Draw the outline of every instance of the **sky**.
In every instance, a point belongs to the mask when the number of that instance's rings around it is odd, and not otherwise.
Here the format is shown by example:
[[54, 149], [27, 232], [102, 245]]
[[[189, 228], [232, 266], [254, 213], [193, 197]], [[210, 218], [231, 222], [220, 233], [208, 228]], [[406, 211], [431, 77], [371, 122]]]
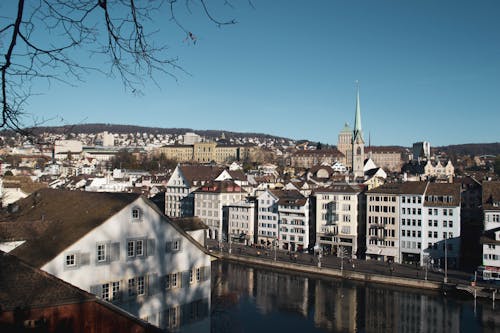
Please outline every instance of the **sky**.
[[500, 0], [272, 0], [233, 0], [231, 6], [222, 6], [223, 1], [209, 1], [211, 13], [222, 20], [234, 18], [238, 24], [218, 27], [202, 14], [199, 5], [193, 4], [191, 13], [179, 13], [179, 19], [197, 38], [196, 44], [185, 41], [181, 31], [169, 22], [167, 13], [156, 22], [161, 30], [157, 40], [168, 43], [170, 56], [178, 57], [178, 64], [186, 71], [171, 69], [176, 77], [155, 75], [156, 82], [146, 81], [142, 96], [126, 91], [119, 79], [92, 73], [74, 87], [54, 82], [49, 85], [44, 80], [32, 88], [37, 92], [28, 101], [26, 111], [50, 119], [47, 125], [61, 125], [78, 123], [105, 123], [163, 127], [191, 128], [195, 130], [213, 129], [238, 132], [256, 132], [296, 139], [305, 139], [335, 145], [340, 131], [346, 122], [353, 126], [357, 80], [359, 81], [363, 132], [367, 144], [411, 146], [415, 142], [425, 140], [436, 146], [452, 144], [498, 142], [500, 138]]

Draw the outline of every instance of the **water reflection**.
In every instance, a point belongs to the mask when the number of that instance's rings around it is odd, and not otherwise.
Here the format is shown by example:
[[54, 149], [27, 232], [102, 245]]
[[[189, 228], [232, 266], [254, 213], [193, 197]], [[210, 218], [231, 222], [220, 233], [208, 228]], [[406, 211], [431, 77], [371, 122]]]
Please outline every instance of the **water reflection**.
[[500, 332], [500, 314], [498, 309], [493, 309], [491, 301], [478, 301], [475, 311], [473, 299], [445, 296], [439, 293], [394, 287], [372, 285], [329, 279], [312, 278], [288, 273], [215, 261], [212, 265], [212, 309], [211, 332], [299, 332], [381, 332]]

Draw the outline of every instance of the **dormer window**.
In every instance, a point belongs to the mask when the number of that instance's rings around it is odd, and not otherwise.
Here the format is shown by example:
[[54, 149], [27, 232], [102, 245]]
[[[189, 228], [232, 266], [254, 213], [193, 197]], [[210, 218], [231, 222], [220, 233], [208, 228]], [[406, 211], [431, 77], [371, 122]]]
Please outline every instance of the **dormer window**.
[[131, 216], [133, 222], [138, 222], [140, 221], [142, 217], [142, 213], [140, 209], [136, 207], [132, 209]]

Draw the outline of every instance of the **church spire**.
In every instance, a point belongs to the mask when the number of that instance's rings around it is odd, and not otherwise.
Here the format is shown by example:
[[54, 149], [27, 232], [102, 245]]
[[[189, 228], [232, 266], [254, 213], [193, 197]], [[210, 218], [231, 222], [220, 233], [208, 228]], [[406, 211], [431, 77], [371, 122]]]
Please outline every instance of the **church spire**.
[[353, 139], [355, 139], [359, 137], [362, 141], [363, 139], [361, 121], [360, 101], [359, 92], [359, 83], [360, 82], [356, 81], [356, 90], [357, 88], [356, 97], [356, 108], [355, 117]]

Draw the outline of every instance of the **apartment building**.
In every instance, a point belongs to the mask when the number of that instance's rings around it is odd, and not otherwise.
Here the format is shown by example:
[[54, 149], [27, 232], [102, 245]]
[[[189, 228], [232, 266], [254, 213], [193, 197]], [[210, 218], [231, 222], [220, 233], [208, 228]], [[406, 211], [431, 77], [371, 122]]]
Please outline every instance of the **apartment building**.
[[232, 180], [225, 180], [223, 181], [214, 181], [203, 185], [194, 192], [194, 204], [195, 216], [199, 217], [209, 228], [207, 238], [214, 239], [221, 241], [228, 241], [228, 207], [243, 200], [247, 194], [239, 185]]
[[[331, 186], [314, 190], [315, 204], [315, 218], [316, 244], [320, 246], [324, 254], [345, 255], [354, 258], [359, 258], [363, 257], [365, 246], [365, 212], [364, 189], [363, 185], [340, 183], [336, 183]], [[341, 246], [343, 250], [343, 254], [338, 250]]]
[[400, 228], [399, 224], [400, 212], [400, 195], [399, 197], [400, 184], [386, 184], [370, 190], [366, 193], [367, 207], [367, 232], [366, 241], [367, 245], [366, 256], [366, 260], [377, 260], [393, 262], [400, 262], [400, 251], [399, 247], [400, 235]]
[[194, 196], [193, 192], [201, 186], [216, 179], [224, 170], [220, 167], [214, 166], [192, 165], [178, 165], [172, 174], [166, 185], [165, 200], [165, 214], [170, 217], [189, 217], [194, 215]]
[[278, 238], [278, 229], [279, 225], [278, 223], [279, 219], [278, 206], [279, 197], [275, 190], [267, 189], [257, 197], [258, 208], [257, 217], [257, 236], [258, 244], [268, 246], [277, 242]]
[[36, 192], [29, 197], [19, 201], [16, 212], [1, 217], [11, 222], [1, 222], [0, 236], [16, 247], [9, 252], [27, 263], [97, 296], [104, 301], [112, 303], [133, 315], [164, 329], [175, 330], [181, 327], [200, 331], [209, 329], [211, 255], [198, 242], [162, 214], [153, 203], [138, 194], [114, 193], [101, 193], [44, 189]]
[[449, 268], [458, 268], [460, 264], [461, 231], [460, 210], [460, 205], [461, 201], [460, 194], [460, 184], [436, 183], [429, 183], [425, 195], [424, 210], [425, 214], [424, 217], [427, 221], [427, 233], [424, 233], [422, 243], [427, 245], [424, 251], [431, 265], [443, 268], [446, 264]]
[[228, 231], [231, 242], [240, 243], [247, 245], [253, 245], [258, 240], [256, 239], [257, 233], [257, 225], [256, 220], [257, 212], [256, 210], [257, 206], [255, 198], [247, 198], [243, 201], [238, 202], [227, 206], [228, 214]]
[[367, 258], [380, 260], [421, 265], [432, 265], [443, 268], [446, 260], [448, 267], [458, 267], [460, 255], [460, 184], [416, 182], [386, 184], [367, 192]]
[[484, 227], [484, 232], [481, 238], [482, 250], [482, 264], [484, 268], [483, 274], [483, 278], [500, 280], [500, 181], [488, 181], [483, 183], [483, 197]]
[[292, 251], [303, 251], [308, 249], [310, 242], [311, 244], [314, 240], [310, 238], [314, 235], [311, 229], [309, 217], [309, 198], [304, 197], [299, 191], [293, 190], [287, 191], [274, 191], [278, 198], [278, 212], [279, 216], [278, 237], [277, 236], [279, 248]]
[[425, 245], [426, 245], [423, 238], [427, 238], [426, 233], [428, 228], [425, 219], [425, 210], [424, 206], [425, 198], [425, 193], [428, 183], [424, 182], [407, 182], [400, 185], [400, 226], [401, 230], [400, 247], [400, 254], [401, 262], [411, 264], [417, 263], [421, 266], [423, 263]]

